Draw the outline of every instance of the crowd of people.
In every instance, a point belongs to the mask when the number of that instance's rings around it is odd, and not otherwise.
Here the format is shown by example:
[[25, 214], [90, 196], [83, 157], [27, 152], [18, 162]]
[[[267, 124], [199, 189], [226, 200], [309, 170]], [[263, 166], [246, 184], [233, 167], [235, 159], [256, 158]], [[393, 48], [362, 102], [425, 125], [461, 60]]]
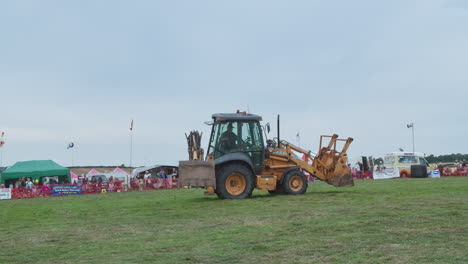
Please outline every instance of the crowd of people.
[[161, 169], [158, 173], [153, 174], [149, 171], [144, 171], [146, 173], [137, 175], [136, 178], [131, 180], [130, 185], [132, 189], [138, 188], [139, 190], [150, 189], [173, 188], [173, 180], [177, 178], [178, 174], [177, 169], [173, 168], [170, 174], [167, 173], [165, 169]]
[[468, 163], [464, 160], [455, 160], [453, 166], [447, 166], [440, 163], [437, 165], [439, 171], [442, 176], [468, 176]]
[[[170, 170], [170, 174], [164, 169], [162, 169], [157, 173], [146, 171], [138, 175], [134, 178], [128, 178], [123, 180], [113, 176], [107, 177], [103, 175], [82, 175], [77, 179], [73, 180], [71, 184], [59, 182], [60, 184], [77, 185], [81, 187], [81, 194], [109, 192], [122, 192], [132, 190], [166, 189], [177, 187], [178, 170], [175, 168]], [[43, 197], [52, 195], [52, 189], [54, 184], [59, 184], [58, 177], [45, 177], [38, 180], [33, 180], [32, 178], [22, 177], [15, 181], [9, 182], [5, 185], [1, 183], [0, 188], [11, 188], [12, 199], [22, 198]]]
[[467, 167], [467, 161], [465, 159], [458, 161], [459, 160], [455, 160], [454, 166], [458, 168], [462, 168]]
[[1, 184], [0, 188], [10, 188], [13, 197], [21, 195], [21, 198], [28, 198], [33, 197], [50, 195], [51, 189], [50, 183], [39, 184], [39, 180], [33, 181], [31, 178], [23, 177], [13, 183], [11, 182], [6, 186], [3, 184]]
[[40, 185], [38, 180], [33, 181], [31, 178], [23, 177], [18, 179], [14, 182], [10, 182], [6, 187], [4, 184], [1, 184], [1, 188], [5, 188], [16, 189], [20, 188], [31, 189], [37, 189], [42, 187], [43, 186], [49, 186], [50, 189], [50, 184], [53, 184], [58, 183], [53, 181], [48, 182], [44, 182]]
[[109, 178], [101, 177], [98, 175], [93, 175], [90, 179], [85, 176], [80, 178], [78, 182], [73, 181], [73, 185], [81, 185], [83, 193], [98, 193], [104, 192], [122, 192], [127, 190], [126, 186], [124, 186], [124, 182], [111, 176]]

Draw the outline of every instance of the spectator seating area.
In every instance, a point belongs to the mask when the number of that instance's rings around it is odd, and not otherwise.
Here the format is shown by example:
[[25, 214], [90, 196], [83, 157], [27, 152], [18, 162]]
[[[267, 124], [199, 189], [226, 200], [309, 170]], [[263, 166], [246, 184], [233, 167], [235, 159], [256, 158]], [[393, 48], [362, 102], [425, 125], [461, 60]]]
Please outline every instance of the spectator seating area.
[[[144, 190], [161, 189], [169, 189], [178, 188], [178, 180], [176, 179], [169, 180], [159, 179], [147, 179], [146, 182], [144, 180], [132, 179], [130, 182], [130, 186], [126, 186], [123, 181], [103, 182], [89, 182], [81, 184], [82, 195], [88, 194], [117, 192], [134, 191]], [[16, 187], [11, 189], [11, 199], [19, 199], [41, 197], [47, 197], [52, 196], [52, 189], [54, 185], [47, 186], [35, 185], [32, 187]], [[61, 185], [79, 185], [77, 184], [58, 184]]]

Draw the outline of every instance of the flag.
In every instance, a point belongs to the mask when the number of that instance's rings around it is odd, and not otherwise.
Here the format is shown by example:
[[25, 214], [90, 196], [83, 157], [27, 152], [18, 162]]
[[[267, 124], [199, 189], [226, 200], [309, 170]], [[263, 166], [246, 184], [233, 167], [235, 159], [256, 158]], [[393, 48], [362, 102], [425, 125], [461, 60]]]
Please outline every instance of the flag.
[[5, 133], [3, 132], [2, 131], [0, 138], [0, 147], [3, 147], [5, 144], [4, 137]]
[[70, 142], [67, 146], [67, 149], [70, 149], [74, 147], [75, 146], [74, 142]]
[[413, 127], [413, 123], [409, 123], [411, 124], [407, 124], [407, 128], [412, 128]]
[[131, 123], [130, 130], [134, 130], [133, 129], [134, 120], [132, 118]]

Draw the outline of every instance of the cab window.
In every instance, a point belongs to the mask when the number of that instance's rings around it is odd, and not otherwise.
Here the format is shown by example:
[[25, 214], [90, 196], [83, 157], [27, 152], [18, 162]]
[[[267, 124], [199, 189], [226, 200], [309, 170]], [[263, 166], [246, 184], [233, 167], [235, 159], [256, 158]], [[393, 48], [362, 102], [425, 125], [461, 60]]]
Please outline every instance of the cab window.
[[422, 165], [429, 166], [428, 162], [423, 158], [421, 156], [419, 159], [419, 164]]
[[263, 138], [261, 132], [260, 124], [256, 121], [226, 121], [224, 122], [215, 122], [213, 126], [213, 132], [208, 151], [208, 155], [212, 155], [215, 159], [232, 152], [243, 152], [250, 156], [251, 159], [254, 166], [261, 166], [263, 162], [264, 147], [263, 146]]
[[209, 154], [214, 156], [215, 159], [227, 153], [238, 151], [239, 141], [239, 128], [237, 122], [223, 122], [221, 123], [215, 123], [214, 128], [214, 133], [210, 143], [210, 150]]
[[255, 151], [262, 150], [263, 146], [263, 144], [261, 136], [261, 131], [260, 131], [258, 123], [254, 122], [239, 122], [241, 143], [243, 152], [244, 151]]
[[408, 164], [417, 164], [418, 162], [416, 157], [414, 156], [398, 156], [399, 160], [399, 163]]
[[247, 122], [243, 124], [242, 129], [243, 151], [247, 153], [250, 157], [255, 167], [261, 166], [263, 161], [263, 140], [259, 123], [257, 122]]
[[394, 164], [395, 160], [395, 157], [393, 156], [385, 156], [384, 159], [384, 164], [390, 165]]

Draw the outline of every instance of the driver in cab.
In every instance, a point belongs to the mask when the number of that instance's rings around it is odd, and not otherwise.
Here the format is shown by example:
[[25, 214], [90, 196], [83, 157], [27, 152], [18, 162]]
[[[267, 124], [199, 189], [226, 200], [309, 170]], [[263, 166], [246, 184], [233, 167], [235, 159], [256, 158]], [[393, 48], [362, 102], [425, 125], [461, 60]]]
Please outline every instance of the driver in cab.
[[232, 123], [229, 123], [227, 129], [228, 130], [221, 134], [221, 136], [220, 140], [222, 148], [226, 151], [230, 151], [236, 148], [237, 146], [238, 138], [236, 134], [232, 131], [233, 129], [233, 127]]

